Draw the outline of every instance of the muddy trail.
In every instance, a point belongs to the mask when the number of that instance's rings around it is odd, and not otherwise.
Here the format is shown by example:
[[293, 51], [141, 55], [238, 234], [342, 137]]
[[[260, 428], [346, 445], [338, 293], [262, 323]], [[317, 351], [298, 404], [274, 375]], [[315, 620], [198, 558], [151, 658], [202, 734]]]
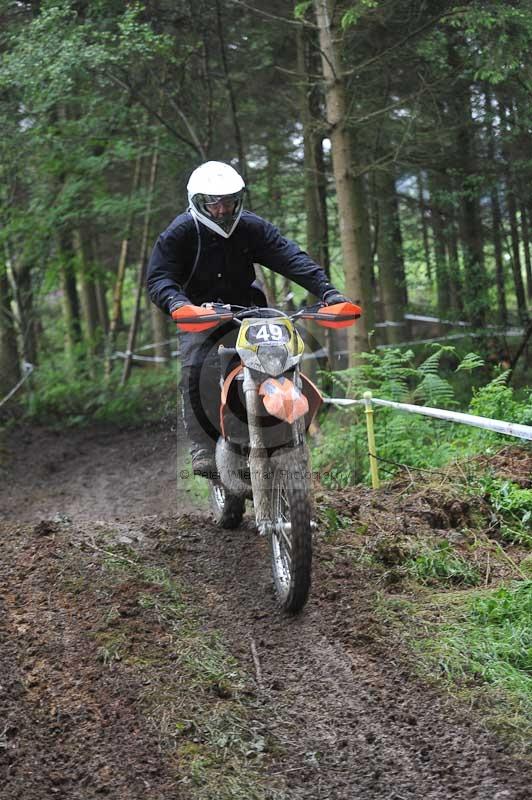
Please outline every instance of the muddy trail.
[[[118, 800], [227, 797], [374, 800], [524, 800], [530, 796], [530, 769], [476, 719], [473, 711], [419, 680], [397, 641], [391, 639], [374, 609], [374, 590], [364, 569], [317, 537], [312, 596], [303, 614], [291, 619], [278, 612], [272, 592], [266, 543], [256, 535], [249, 516], [238, 531], [220, 531], [212, 525], [207, 507], [195, 498], [174, 430], [149, 428], [139, 431], [90, 430], [60, 433], [36, 429], [6, 433], [0, 441], [0, 500], [2, 551], [0, 562], [0, 799], [38, 800], [110, 797]], [[216, 718], [216, 758], [206, 746]], [[208, 646], [225, 653], [215, 669]], [[360, 490], [360, 504], [371, 504], [369, 490]], [[238, 780], [244, 769], [247, 783]]]

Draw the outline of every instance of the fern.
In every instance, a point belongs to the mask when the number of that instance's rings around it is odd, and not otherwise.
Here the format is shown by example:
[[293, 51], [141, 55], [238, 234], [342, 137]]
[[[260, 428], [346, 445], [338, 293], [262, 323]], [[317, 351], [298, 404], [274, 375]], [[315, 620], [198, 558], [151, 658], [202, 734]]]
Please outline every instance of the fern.
[[[376, 397], [402, 402], [409, 400], [434, 407], [452, 407], [457, 405], [453, 383], [467, 381], [472, 371], [484, 363], [475, 353], [469, 353], [461, 360], [457, 359], [455, 347], [438, 347], [416, 367], [414, 352], [390, 348], [383, 352], [364, 354], [362, 364], [345, 371], [332, 374], [333, 384], [345, 397], [358, 398], [369, 388]], [[496, 434], [378, 407], [376, 415], [375, 436], [383, 477], [388, 477], [401, 464], [416, 468], [437, 469], [454, 459], [485, 450], [486, 442], [498, 442], [502, 438]], [[322, 470], [322, 481], [338, 488], [354, 482], [370, 481], [364, 415], [359, 406], [339, 411], [332, 410], [323, 421], [321, 437], [313, 456], [316, 467]], [[474, 390], [469, 410], [473, 414], [528, 424], [532, 424], [532, 397], [522, 402], [507, 385], [508, 373], [503, 373], [481, 389]]]
[[486, 387], [482, 387], [481, 391], [485, 390], [489, 390], [492, 388], [500, 386], [507, 386], [507, 385], [511, 372], [510, 370], [505, 370], [493, 379]]
[[440, 362], [443, 351], [443, 349], [438, 349], [433, 353], [423, 362], [419, 365], [418, 370], [422, 375], [437, 374], [440, 368]]
[[474, 414], [487, 417], [525, 424], [530, 424], [532, 420], [532, 395], [528, 397], [528, 402], [522, 403], [517, 400], [511, 387], [506, 385], [511, 371], [505, 371], [499, 375], [488, 384], [474, 392], [470, 405], [470, 411]]
[[486, 362], [478, 354], [471, 352], [466, 354], [455, 370], [455, 372], [464, 371], [470, 372], [475, 369], [482, 367]]
[[438, 374], [429, 372], [425, 374], [421, 382], [414, 392], [414, 396], [425, 404], [434, 407], [448, 407], [457, 404], [454, 395], [454, 390], [449, 382]]

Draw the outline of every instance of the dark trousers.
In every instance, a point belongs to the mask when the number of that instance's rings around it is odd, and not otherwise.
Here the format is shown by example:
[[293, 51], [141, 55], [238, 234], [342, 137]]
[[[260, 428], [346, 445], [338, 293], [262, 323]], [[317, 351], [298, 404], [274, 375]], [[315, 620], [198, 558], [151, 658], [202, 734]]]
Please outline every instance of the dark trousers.
[[180, 385], [185, 432], [191, 444], [191, 453], [204, 449], [213, 450], [220, 434], [219, 415], [221, 389], [220, 384], [220, 368], [217, 358], [214, 363], [195, 364], [191, 366], [183, 366]]
[[191, 443], [191, 454], [201, 449], [213, 449], [221, 431], [219, 417], [221, 390], [220, 379], [221, 371], [218, 350], [220, 343], [227, 347], [235, 347], [237, 332], [233, 324], [219, 326], [208, 334], [185, 334], [180, 337], [182, 362], [180, 387], [185, 431]]

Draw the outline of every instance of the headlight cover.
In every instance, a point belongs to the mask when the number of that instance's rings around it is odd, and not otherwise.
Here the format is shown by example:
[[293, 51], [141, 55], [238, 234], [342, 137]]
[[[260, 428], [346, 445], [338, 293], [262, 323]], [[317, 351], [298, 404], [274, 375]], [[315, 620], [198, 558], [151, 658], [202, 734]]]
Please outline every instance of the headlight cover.
[[269, 375], [273, 376], [277, 376], [281, 374], [285, 371], [289, 355], [287, 346], [283, 345], [262, 345], [257, 348], [256, 354], [263, 371]]

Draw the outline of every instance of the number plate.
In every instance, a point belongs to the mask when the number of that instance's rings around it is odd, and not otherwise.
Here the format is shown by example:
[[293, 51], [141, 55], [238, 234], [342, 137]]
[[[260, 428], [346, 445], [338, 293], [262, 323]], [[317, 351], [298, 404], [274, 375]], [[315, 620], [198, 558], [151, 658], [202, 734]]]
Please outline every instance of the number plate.
[[261, 322], [250, 325], [246, 331], [246, 338], [249, 343], [253, 345], [274, 344], [281, 344], [290, 342], [290, 332], [287, 326], [268, 322]]

